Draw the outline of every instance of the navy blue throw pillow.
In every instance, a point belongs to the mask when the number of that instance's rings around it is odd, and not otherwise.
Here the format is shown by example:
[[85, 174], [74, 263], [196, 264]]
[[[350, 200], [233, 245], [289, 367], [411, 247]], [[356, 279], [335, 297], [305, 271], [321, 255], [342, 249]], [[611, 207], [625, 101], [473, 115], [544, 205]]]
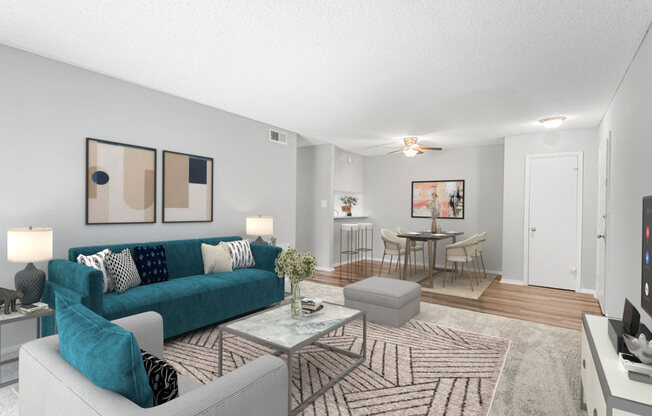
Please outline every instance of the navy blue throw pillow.
[[134, 258], [141, 280], [141, 285], [165, 281], [169, 279], [167, 267], [165, 250], [164, 246], [160, 245], [159, 246], [147, 247], [134, 247]]

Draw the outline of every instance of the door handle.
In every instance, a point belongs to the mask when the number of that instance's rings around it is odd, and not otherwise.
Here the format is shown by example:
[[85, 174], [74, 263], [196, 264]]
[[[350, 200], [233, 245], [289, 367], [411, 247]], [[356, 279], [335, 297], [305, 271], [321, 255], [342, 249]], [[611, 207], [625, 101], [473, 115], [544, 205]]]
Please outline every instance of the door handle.
[[606, 239], [606, 234], [604, 233], [602, 234], [598, 234], [597, 237], [598, 239], [603, 238], [601, 239]]
[[536, 227], [532, 226], [530, 227], [530, 231], [535, 232], [536, 231]]

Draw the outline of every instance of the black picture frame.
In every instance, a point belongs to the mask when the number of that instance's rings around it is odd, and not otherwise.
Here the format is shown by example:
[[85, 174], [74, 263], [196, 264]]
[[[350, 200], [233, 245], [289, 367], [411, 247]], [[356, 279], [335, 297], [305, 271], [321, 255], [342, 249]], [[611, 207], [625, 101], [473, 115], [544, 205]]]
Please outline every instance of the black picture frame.
[[[202, 156], [180, 152], [175, 151], [163, 150], [162, 153], [162, 167], [163, 171], [162, 180], [162, 222], [170, 224], [177, 223], [206, 223], [214, 221], [214, 160], [212, 157]], [[210, 220], [194, 220], [172, 221], [166, 220], [165, 215], [165, 188], [166, 190], [165, 181], [165, 157], [167, 153], [181, 155], [208, 160], [211, 162], [210, 167], [211, 188], [210, 190], [211, 194], [210, 201], [211, 205], [210, 214]]]
[[[157, 222], [157, 188], [156, 184], [157, 172], [157, 149], [153, 148], [106, 140], [87, 137], [85, 140], [85, 170], [84, 174], [85, 178], [85, 225], [113, 225], [136, 224], [153, 224]], [[112, 145], [114, 145], [131, 148], [136, 148], [153, 152], [154, 154], [154, 216], [152, 221], [122, 222], [89, 222], [89, 170], [89, 145], [90, 141]]]
[[[426, 216], [414, 215], [414, 183], [431, 183], [454, 182], [462, 182], [463, 197], [463, 201], [467, 200], [466, 199], [466, 185], [464, 179], [450, 179], [448, 180], [429, 180], [411, 181], [410, 192], [410, 196], [411, 218], [431, 218], [431, 216]], [[462, 204], [462, 217], [437, 217], [437, 219], [456, 220], [461, 220], [465, 219], [465, 204]]]

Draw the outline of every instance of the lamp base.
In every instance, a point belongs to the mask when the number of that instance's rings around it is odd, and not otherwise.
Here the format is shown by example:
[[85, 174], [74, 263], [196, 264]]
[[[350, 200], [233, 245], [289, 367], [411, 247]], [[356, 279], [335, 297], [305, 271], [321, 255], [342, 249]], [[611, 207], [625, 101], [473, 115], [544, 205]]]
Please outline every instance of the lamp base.
[[252, 243], [256, 244], [265, 245], [270, 245], [265, 241], [263, 240], [261, 236], [257, 236], [259, 237]]
[[46, 277], [45, 272], [36, 268], [33, 263], [28, 263], [24, 270], [18, 272], [15, 276], [15, 286], [17, 291], [21, 291], [24, 295], [21, 299], [21, 304], [31, 304], [40, 301], [44, 289], [45, 279]]

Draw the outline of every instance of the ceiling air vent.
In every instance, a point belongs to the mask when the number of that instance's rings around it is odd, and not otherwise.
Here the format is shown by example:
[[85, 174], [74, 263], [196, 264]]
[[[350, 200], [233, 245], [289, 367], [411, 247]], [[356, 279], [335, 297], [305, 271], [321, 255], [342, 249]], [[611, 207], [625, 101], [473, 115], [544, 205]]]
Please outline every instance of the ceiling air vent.
[[287, 133], [285, 133], [273, 130], [270, 129], [269, 140], [273, 142], [283, 144], [287, 144]]

